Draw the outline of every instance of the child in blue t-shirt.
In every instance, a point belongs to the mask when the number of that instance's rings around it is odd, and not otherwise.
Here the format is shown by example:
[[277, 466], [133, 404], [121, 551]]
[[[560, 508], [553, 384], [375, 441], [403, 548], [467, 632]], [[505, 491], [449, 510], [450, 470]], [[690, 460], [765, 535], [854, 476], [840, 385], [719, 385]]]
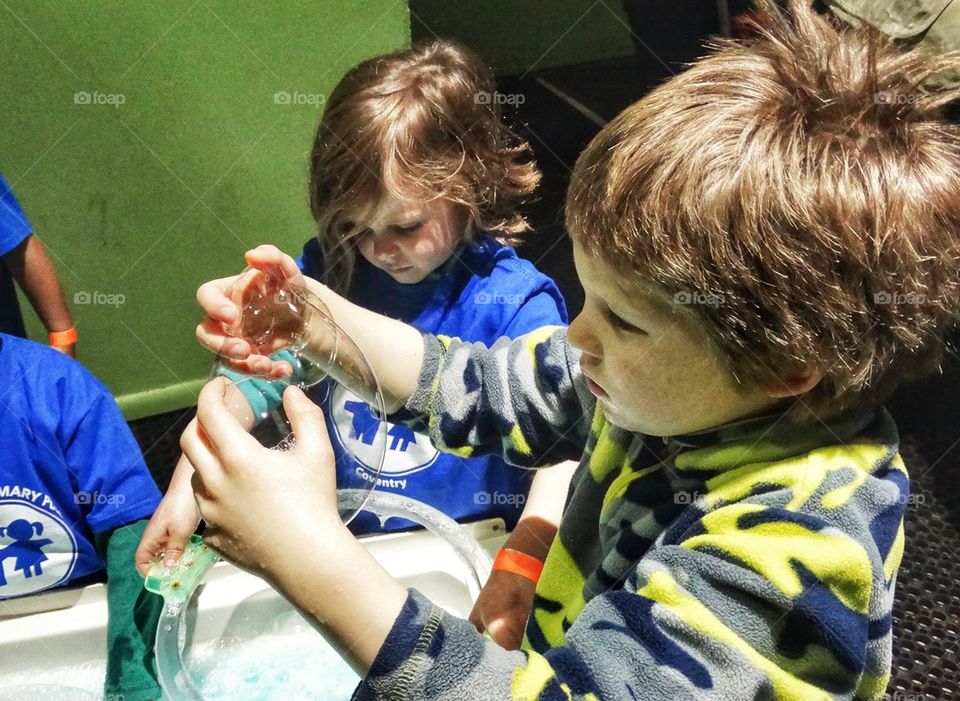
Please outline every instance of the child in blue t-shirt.
[[80, 364], [47, 347], [0, 332], [0, 384], [3, 388], [0, 404], [0, 600], [32, 594], [60, 586], [85, 584], [100, 579], [106, 572], [109, 614], [106, 695], [131, 700], [159, 698], [160, 689], [152, 675], [152, 640], [162, 601], [143, 594], [142, 581], [129, 560], [161, 496], [144, 463], [141, 451], [108, 390]]
[[[449, 42], [436, 42], [364, 61], [349, 71], [330, 95], [313, 144], [309, 187], [311, 208], [319, 235], [307, 243], [299, 260], [300, 270], [366, 308], [407, 321], [421, 331], [490, 344], [502, 336], [516, 337], [543, 326], [568, 323], [564, 302], [555, 284], [505, 244], [528, 227], [516, 206], [535, 189], [540, 177], [527, 145], [502, 124], [491, 73], [470, 51]], [[398, 424], [388, 426], [387, 455], [379, 478], [374, 471], [369, 434], [358, 430], [371, 408], [341, 387], [321, 399], [337, 458], [349, 451], [357, 460], [337, 460], [343, 482], [356, 485], [375, 481], [378, 488], [412, 497], [463, 521], [501, 516], [514, 532], [506, 546], [542, 561], [556, 530], [572, 468], [539, 473], [531, 496], [532, 473], [506, 464], [499, 456], [466, 459], [437, 451], [427, 437]], [[505, 645], [518, 646], [534, 582], [526, 570], [495, 572], [473, 620]], [[155, 554], [164, 549], [175, 558], [198, 518], [189, 486], [190, 465], [186, 463], [177, 473], [137, 555], [142, 571]], [[279, 392], [263, 392], [261, 387], [247, 395], [258, 416], [279, 404]], [[361, 513], [350, 525], [355, 534], [383, 530], [375, 516]], [[386, 530], [410, 527], [410, 522], [392, 518]]]

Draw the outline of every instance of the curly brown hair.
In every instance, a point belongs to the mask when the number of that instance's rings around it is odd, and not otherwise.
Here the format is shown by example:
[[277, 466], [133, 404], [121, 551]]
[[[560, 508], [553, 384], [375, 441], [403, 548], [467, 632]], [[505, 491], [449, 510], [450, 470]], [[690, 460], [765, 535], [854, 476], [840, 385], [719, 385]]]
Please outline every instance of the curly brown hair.
[[361, 221], [386, 192], [399, 198], [432, 200], [443, 199], [465, 208], [474, 227], [492, 232], [502, 241], [515, 244], [517, 235], [529, 228], [524, 217], [516, 210], [521, 201], [534, 191], [541, 177], [529, 146], [502, 122], [492, 73], [472, 51], [446, 40], [429, 42], [361, 62], [346, 74], [331, 93], [316, 134], [311, 159], [309, 194], [311, 211], [318, 227], [318, 239], [326, 259], [325, 283], [344, 295], [348, 290], [355, 261], [354, 249], [360, 230], [353, 222]]
[[738, 379], [765, 383], [813, 368], [824, 377], [791, 414], [797, 420], [882, 400], [906, 379], [931, 371], [943, 356], [945, 335], [960, 315], [960, 126], [943, 119], [943, 107], [960, 93], [929, 91], [920, 85], [935, 72], [960, 64], [960, 57], [905, 51], [872, 28], [853, 29], [811, 10], [808, 2], [794, 0], [782, 11], [771, 1], [760, 2], [757, 38], [745, 43], [720, 41], [714, 52], [621, 113], [589, 145], [576, 163], [566, 203], [566, 222], [572, 236], [590, 253], [600, 256], [630, 279], [653, 285], [677, 302], [705, 299], [712, 303], [676, 305], [696, 315]]

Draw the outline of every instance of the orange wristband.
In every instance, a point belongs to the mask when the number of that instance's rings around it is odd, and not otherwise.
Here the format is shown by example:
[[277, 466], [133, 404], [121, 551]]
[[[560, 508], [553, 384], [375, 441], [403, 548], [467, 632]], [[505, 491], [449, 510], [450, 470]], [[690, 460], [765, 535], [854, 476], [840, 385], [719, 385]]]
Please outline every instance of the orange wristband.
[[73, 345], [77, 342], [78, 334], [76, 327], [72, 327], [63, 331], [49, 333], [49, 341], [51, 346], [60, 347]]
[[538, 582], [543, 569], [543, 562], [532, 556], [522, 552], [508, 548], [502, 548], [497, 554], [492, 567], [492, 571], [507, 571], [524, 577], [535, 583]]

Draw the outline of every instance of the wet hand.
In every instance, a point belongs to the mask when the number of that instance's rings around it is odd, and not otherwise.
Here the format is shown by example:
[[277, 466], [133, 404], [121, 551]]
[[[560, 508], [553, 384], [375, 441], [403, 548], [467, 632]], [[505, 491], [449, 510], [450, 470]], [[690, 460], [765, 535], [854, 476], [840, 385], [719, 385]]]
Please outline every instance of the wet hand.
[[[196, 329], [196, 335], [199, 342], [228, 361], [233, 368], [243, 373], [279, 377], [289, 373], [289, 366], [273, 363], [268, 355], [291, 341], [294, 334], [302, 327], [303, 318], [283, 318], [287, 308], [285, 304], [270, 304], [281, 283], [303, 288], [305, 281], [294, 260], [272, 245], [262, 245], [246, 253], [245, 258], [254, 272], [208, 281], [198, 289], [197, 300], [206, 315]], [[266, 319], [260, 320], [246, 318], [241, 321], [244, 328], [240, 328], [242, 307], [254, 299], [265, 300]], [[258, 334], [257, 323], [269, 323], [272, 338], [267, 346], [255, 345]]]
[[[169, 566], [176, 563], [182, 554], [187, 541], [196, 529], [200, 521], [200, 514], [191, 489], [179, 489], [175, 486], [170, 487], [148, 523], [135, 554], [136, 567], [142, 576], [146, 575], [153, 561], [160, 553], [164, 553], [164, 562]], [[195, 422], [191, 422], [186, 431], [195, 430]]]
[[340, 537], [353, 538], [341, 522], [337, 508], [334, 460], [322, 412], [296, 387], [287, 387], [282, 400], [295, 436], [295, 448], [286, 452], [267, 450], [247, 433], [223, 401], [226, 385], [221, 377], [206, 384], [200, 395], [197, 414], [199, 431], [192, 435], [185, 433], [181, 440], [181, 447], [195, 469], [193, 487], [199, 509], [207, 525], [204, 537], [206, 543], [240, 566], [274, 577], [283, 567], [296, 567], [298, 551], [304, 547], [335, 547]]

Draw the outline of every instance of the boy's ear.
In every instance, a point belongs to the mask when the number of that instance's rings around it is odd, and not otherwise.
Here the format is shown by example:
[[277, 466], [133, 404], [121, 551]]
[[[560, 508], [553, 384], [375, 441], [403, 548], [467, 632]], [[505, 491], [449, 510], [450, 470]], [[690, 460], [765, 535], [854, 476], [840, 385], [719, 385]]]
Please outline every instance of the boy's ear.
[[794, 397], [802, 395], [813, 389], [824, 378], [823, 370], [807, 368], [801, 371], [786, 373], [770, 379], [763, 385], [763, 389], [768, 396], [779, 399]]

